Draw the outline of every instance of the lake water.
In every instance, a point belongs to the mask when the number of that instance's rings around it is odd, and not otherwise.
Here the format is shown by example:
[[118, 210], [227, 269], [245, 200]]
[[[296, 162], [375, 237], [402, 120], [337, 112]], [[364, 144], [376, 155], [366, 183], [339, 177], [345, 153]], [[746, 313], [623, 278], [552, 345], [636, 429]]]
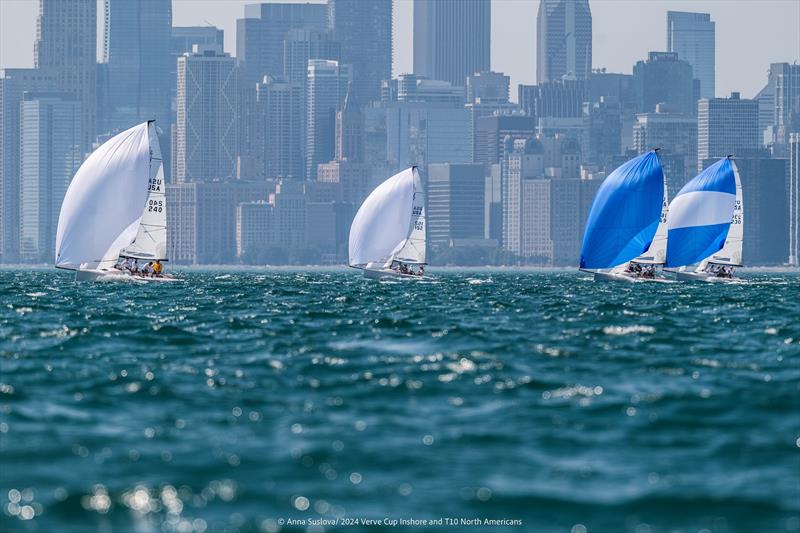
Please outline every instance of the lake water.
[[800, 274], [783, 272], [747, 272], [741, 284], [598, 284], [573, 271], [439, 270], [432, 281], [369, 282], [351, 270], [263, 270], [187, 271], [181, 284], [74, 283], [68, 272], [0, 270], [0, 531], [82, 532], [87, 531], [394, 531], [731, 532], [800, 531]]

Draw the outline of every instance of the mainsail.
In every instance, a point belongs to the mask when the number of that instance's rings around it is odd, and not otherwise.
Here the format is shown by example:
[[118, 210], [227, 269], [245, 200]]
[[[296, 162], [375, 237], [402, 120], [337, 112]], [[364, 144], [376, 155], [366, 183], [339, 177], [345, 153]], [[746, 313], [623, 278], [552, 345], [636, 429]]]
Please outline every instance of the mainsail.
[[638, 257], [648, 251], [659, 227], [664, 201], [664, 174], [656, 151], [651, 151], [627, 162], [613, 171], [604, 181], [597, 192], [589, 214], [581, 250], [580, 267], [586, 269], [597, 269], [614, 268]]
[[701, 270], [709, 262], [724, 265], [740, 266], [742, 261], [743, 207], [741, 186], [738, 170], [730, 157], [726, 157], [704, 170], [682, 188], [670, 205], [668, 221], [669, 243], [667, 250], [667, 267], [679, 267], [700, 263]]
[[166, 240], [167, 236], [166, 223], [166, 200], [163, 164], [155, 123], [151, 121], [148, 126], [150, 145], [150, 171], [148, 185], [148, 196], [137, 234], [132, 244], [120, 252], [120, 256], [146, 260], [166, 260]]
[[349, 238], [349, 265], [356, 267], [364, 267], [370, 263], [386, 264], [395, 259], [410, 263], [425, 263], [425, 232], [424, 193], [417, 169], [412, 167], [392, 176], [376, 188], [365, 200], [356, 214], [351, 227]]

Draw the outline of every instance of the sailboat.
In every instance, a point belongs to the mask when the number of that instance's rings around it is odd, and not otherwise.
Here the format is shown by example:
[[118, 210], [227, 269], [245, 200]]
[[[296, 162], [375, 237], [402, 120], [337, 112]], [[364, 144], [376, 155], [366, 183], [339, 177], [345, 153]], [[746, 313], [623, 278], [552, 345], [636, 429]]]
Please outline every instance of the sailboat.
[[172, 276], [143, 277], [115, 267], [121, 257], [143, 262], [166, 261], [166, 202], [163, 166], [155, 122], [149, 121], [133, 127], [111, 138], [94, 151], [79, 168], [69, 186], [62, 204], [56, 234], [56, 268], [76, 271], [76, 280], [81, 281], [130, 279], [136, 281], [177, 281]]
[[595, 281], [667, 281], [658, 275], [657, 267], [665, 262], [667, 237], [667, 217], [668, 203], [666, 181], [656, 149], [629, 161], [617, 168], [604, 180], [597, 193], [591, 207], [581, 248], [580, 269], [594, 274]]
[[[674, 269], [678, 280], [713, 281], [728, 281], [733, 279], [734, 268], [742, 265], [743, 230], [743, 203], [741, 182], [738, 169], [731, 155], [707, 168], [684, 186], [672, 201], [668, 218], [668, 228], [667, 267]], [[689, 265], [697, 265], [693, 270]]]
[[417, 168], [411, 167], [389, 178], [372, 191], [359, 208], [352, 223], [349, 236], [349, 266], [362, 270], [365, 277], [376, 279], [396, 277], [418, 279], [423, 278], [426, 253], [425, 194]]

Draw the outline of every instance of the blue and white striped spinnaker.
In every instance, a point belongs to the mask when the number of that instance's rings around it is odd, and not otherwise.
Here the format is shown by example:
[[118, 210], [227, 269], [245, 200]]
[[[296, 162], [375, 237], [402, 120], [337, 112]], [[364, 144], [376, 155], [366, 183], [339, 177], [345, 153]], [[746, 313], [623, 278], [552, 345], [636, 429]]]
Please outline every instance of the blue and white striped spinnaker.
[[634, 259], [647, 251], [657, 231], [664, 199], [664, 177], [660, 159], [655, 151], [651, 151], [625, 163], [616, 169], [604, 180], [595, 197], [588, 218], [581, 250], [580, 267], [586, 269], [613, 268]]
[[742, 212], [741, 189], [735, 164], [730, 158], [726, 157], [707, 168], [684, 186], [670, 204], [668, 218], [668, 238], [666, 267], [680, 267], [702, 262], [708, 258], [719, 264], [737, 265], [741, 263]]

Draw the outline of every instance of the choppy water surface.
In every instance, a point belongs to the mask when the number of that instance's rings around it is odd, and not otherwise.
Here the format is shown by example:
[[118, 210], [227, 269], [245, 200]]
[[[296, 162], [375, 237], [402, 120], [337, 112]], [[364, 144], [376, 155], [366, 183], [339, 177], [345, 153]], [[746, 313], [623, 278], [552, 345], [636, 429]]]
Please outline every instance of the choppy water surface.
[[[446, 271], [430, 282], [370, 282], [346, 270], [189, 272], [183, 284], [143, 285], [119, 283], [75, 284], [68, 274], [46, 271], [17, 273], [0, 270], [0, 530], [6, 531], [570, 531], [800, 531], [800, 275], [783, 273], [749, 273], [744, 284], [596, 284], [573, 272]], [[420, 526], [346, 525], [348, 519], [518, 519], [492, 526]], [[306, 525], [280, 525], [289, 518], [306, 520]]]

